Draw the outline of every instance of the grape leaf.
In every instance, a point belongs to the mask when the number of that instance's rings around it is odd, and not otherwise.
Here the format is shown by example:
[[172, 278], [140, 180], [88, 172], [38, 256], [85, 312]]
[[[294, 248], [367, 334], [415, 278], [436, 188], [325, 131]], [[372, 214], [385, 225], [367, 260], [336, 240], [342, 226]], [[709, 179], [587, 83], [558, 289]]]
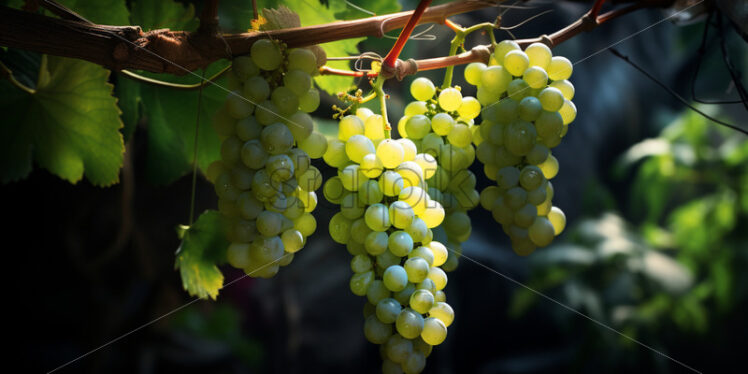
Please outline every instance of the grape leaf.
[[[190, 171], [194, 155], [195, 126], [197, 113], [199, 90], [180, 91], [165, 87], [159, 87], [138, 83], [124, 77], [117, 82], [119, 93], [127, 113], [126, 117], [128, 129], [135, 125], [130, 123], [133, 117], [136, 123], [138, 119], [138, 113], [133, 114], [133, 110], [142, 109], [141, 115], [147, 118], [148, 130], [148, 153], [147, 174], [150, 180], [157, 184], [168, 184]], [[131, 22], [147, 29], [155, 28], [194, 29], [199, 24], [194, 16], [195, 11], [192, 5], [185, 6], [173, 1], [150, 2], [146, 1], [139, 1], [132, 4]], [[209, 85], [203, 88], [199, 117], [200, 122], [197, 158], [199, 167], [204, 170], [213, 161], [219, 158], [220, 142], [211, 125], [212, 116], [225, 99], [226, 92], [219, 87]], [[160, 80], [177, 83], [197, 83], [200, 79], [192, 74], [180, 76], [139, 72], [139, 74]], [[206, 78], [227, 65], [227, 61], [214, 64], [206, 70]], [[225, 80], [217, 80], [218, 85], [225, 86]], [[132, 102], [141, 104], [136, 107], [132, 106]]]
[[336, 13], [337, 19], [349, 20], [362, 18], [372, 16], [371, 12], [375, 15], [382, 15], [401, 11], [401, 6], [397, 0], [349, 0], [350, 5], [349, 5], [342, 11]]
[[[221, 26], [224, 31], [245, 32], [251, 28], [251, 22], [254, 16], [253, 9], [252, 0], [222, 0], [219, 5], [219, 17]], [[258, 11], [265, 8], [273, 8], [277, 7], [280, 0], [257, 0]]]
[[225, 226], [218, 211], [209, 210], [201, 214], [197, 220], [184, 234], [182, 242], [177, 250], [175, 268], [179, 270], [184, 289], [188, 291], [190, 295], [202, 298], [216, 298], [223, 285], [223, 275], [216, 265], [222, 261], [228, 243], [222, 230]]
[[58, 0], [61, 4], [72, 10], [93, 23], [112, 25], [129, 25], [129, 14], [125, 0]]
[[137, 24], [146, 31], [154, 29], [169, 28], [176, 30], [182, 30], [191, 31], [195, 30], [200, 23], [195, 16], [195, 10], [192, 3], [185, 7], [181, 4], [174, 1], [145, 1], [141, 0], [133, 3], [131, 7], [131, 17], [133, 24]]
[[32, 169], [32, 158], [40, 166], [74, 184], [84, 176], [94, 185], [105, 186], [118, 182], [120, 168], [123, 161], [124, 146], [122, 136], [119, 131], [122, 125], [115, 99], [112, 95], [112, 85], [107, 82], [109, 71], [97, 65], [80, 60], [49, 56], [43, 56], [36, 91], [32, 94], [23, 92], [4, 81], [0, 83], [0, 109], [5, 116], [0, 124], [0, 178], [4, 183], [26, 177]]

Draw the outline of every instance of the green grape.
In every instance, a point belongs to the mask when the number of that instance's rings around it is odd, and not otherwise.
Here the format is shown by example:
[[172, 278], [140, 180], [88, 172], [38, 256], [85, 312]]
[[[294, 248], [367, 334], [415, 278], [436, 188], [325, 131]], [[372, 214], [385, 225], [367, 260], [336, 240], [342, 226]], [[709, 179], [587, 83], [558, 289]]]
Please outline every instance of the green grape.
[[410, 205], [403, 201], [396, 201], [391, 203], [389, 209], [389, 214], [392, 225], [393, 226], [400, 229], [404, 229], [408, 227], [412, 222], [415, 216], [414, 212]]
[[528, 192], [527, 198], [527, 202], [533, 205], [538, 205], [542, 204], [545, 200], [547, 195], [546, 190], [547, 192], [546, 181], [541, 186], [535, 189]]
[[284, 86], [287, 87], [294, 93], [298, 96], [301, 96], [305, 94], [311, 89], [312, 85], [312, 81], [311, 77], [308, 73], [298, 69], [291, 69], [285, 73], [283, 78]]
[[471, 230], [471, 222], [469, 216], [464, 212], [454, 212], [447, 215], [442, 225], [444, 229], [448, 236], [453, 237], [459, 236], [461, 232], [462, 233], [467, 232]]
[[535, 66], [529, 66], [524, 72], [522, 76], [524, 81], [527, 82], [528, 86], [535, 89], [546, 87], [548, 79], [547, 73], [541, 67]]
[[370, 229], [374, 231], [386, 231], [390, 226], [390, 221], [389, 216], [388, 209], [385, 205], [377, 203], [379, 204], [374, 204], [368, 207], [365, 212], [365, 220]]
[[352, 222], [351, 228], [351, 239], [356, 242], [364, 244], [366, 238], [372, 231], [366, 224], [364, 218], [360, 218]]
[[405, 269], [401, 266], [397, 265], [393, 265], [388, 267], [385, 271], [382, 277], [385, 287], [389, 290], [395, 292], [402, 291], [407, 286], [408, 280], [407, 274]]
[[344, 216], [341, 212], [337, 212], [331, 219], [329, 223], [329, 229], [330, 235], [334, 241], [341, 244], [345, 244], [349, 241], [350, 237], [350, 230], [352, 221]]
[[547, 217], [554, 229], [554, 235], [557, 236], [564, 230], [566, 223], [566, 219], [565, 215], [561, 209], [554, 206], [547, 215]]
[[506, 203], [509, 208], [516, 211], [526, 203], [527, 197], [527, 192], [520, 187], [514, 187], [507, 190], [505, 194]]
[[504, 60], [507, 53], [513, 50], [521, 50], [521, 47], [515, 42], [511, 40], [503, 40], [498, 43], [494, 49], [493, 55], [495, 60], [497, 64], [504, 64]]
[[236, 268], [243, 268], [248, 267], [250, 263], [249, 248], [249, 244], [241, 243], [233, 243], [229, 245], [227, 252], [227, 259], [230, 265]]
[[308, 154], [310, 157], [315, 159], [323, 157], [326, 152], [328, 148], [328, 143], [326, 138], [320, 132], [313, 131], [307, 138], [299, 142], [299, 148]]
[[447, 136], [448, 141], [452, 144], [458, 147], [466, 147], [471, 143], [472, 139], [472, 134], [469, 128], [463, 124], [459, 123], [455, 125]]
[[[402, 231], [396, 231], [389, 235], [388, 242], [388, 248], [390, 252], [396, 256], [401, 257], [407, 256], [413, 248], [414, 243], [412, 238], [406, 232]], [[376, 231], [373, 227], [372, 229]]]
[[268, 154], [275, 155], [288, 152], [292, 148], [294, 141], [293, 136], [287, 126], [281, 123], [274, 123], [264, 128], [261, 133], [260, 137], [263, 147]]
[[354, 162], [358, 163], [362, 163], [364, 157], [369, 154], [375, 153], [375, 148], [373, 143], [370, 139], [363, 135], [357, 135], [350, 136], [345, 144], [345, 153], [348, 158]]
[[[446, 303], [446, 294], [442, 291], [437, 291], [434, 296], [435, 296], [435, 302], [437, 303], [441, 302]], [[446, 326], [446, 323], [445, 324]]]
[[412, 140], [405, 138], [395, 140], [403, 147], [404, 155], [403, 161], [411, 161], [415, 160], [418, 150], [417, 146]]
[[[456, 111], [462, 103], [462, 94], [457, 89], [453, 88], [448, 88], [441, 91], [438, 97], [438, 102], [440, 107], [444, 110], [448, 112]], [[410, 131], [407, 132], [410, 134]]]
[[411, 224], [405, 230], [411, 237], [415, 242], [423, 242], [428, 234], [428, 228], [423, 220], [417, 217], [416, 217]]
[[370, 116], [374, 115], [373, 111], [369, 109], [364, 107], [359, 107], [356, 111], [355, 115], [361, 119], [362, 121], [366, 121]]
[[490, 66], [483, 71], [481, 77], [481, 84], [480, 88], [488, 92], [493, 95], [502, 95], [507, 89], [509, 84], [512, 80], [512, 75], [505, 67], [499, 66]]
[[248, 79], [244, 84], [243, 93], [245, 97], [254, 102], [262, 102], [267, 99], [270, 95], [270, 87], [266, 79], [261, 76], [255, 76]]
[[251, 77], [259, 74], [259, 69], [249, 56], [238, 56], [233, 59], [232, 64], [232, 71], [236, 76], [239, 81], [244, 82]]
[[411, 161], [406, 161], [398, 165], [394, 170], [403, 178], [403, 187], [419, 186], [424, 179], [423, 176], [423, 171], [419, 165], [415, 162]]
[[371, 284], [374, 280], [374, 271], [367, 271], [369, 272], [354, 274], [351, 278], [349, 283], [349, 287], [354, 294], [358, 296], [365, 296], [368, 289]]
[[499, 145], [504, 145], [504, 130], [506, 125], [499, 124], [495, 124], [490, 126], [488, 139], [490, 140], [492, 144]]
[[368, 271], [372, 269], [373, 265], [371, 258], [365, 254], [361, 254], [353, 257], [350, 264], [351, 270], [355, 273], [363, 273]]
[[341, 213], [347, 218], [351, 220], [356, 219], [360, 217], [364, 214], [364, 206], [359, 201], [357, 193], [347, 193], [341, 201]]
[[405, 128], [409, 138], [416, 139], [421, 139], [425, 136], [430, 133], [431, 124], [428, 118], [424, 115], [416, 115], [409, 118], [405, 125]]
[[516, 156], [523, 156], [530, 152], [534, 146], [537, 135], [536, 129], [531, 123], [524, 121], [515, 121], [507, 126], [504, 131], [504, 141], [506, 149]]
[[[445, 325], [442, 321], [438, 319], [433, 317], [429, 317], [424, 320], [422, 330], [420, 334], [421, 338], [427, 343], [431, 345], [438, 345], [442, 343], [446, 338], [447, 333], [447, 329]], [[398, 326], [398, 331], [400, 331], [399, 324]]]
[[[528, 84], [522, 79], [516, 79], [509, 83], [507, 90], [507, 93], [510, 98], [516, 101], [519, 101], [525, 97], [531, 95], [531, 90]], [[501, 101], [507, 101], [505, 99]]]
[[556, 112], [562, 107], [564, 103], [564, 99], [563, 95], [559, 89], [551, 87], [549, 87], [542, 90], [538, 95], [538, 97], [544, 110], [552, 112]]
[[494, 146], [488, 142], [483, 142], [477, 147], [476, 152], [477, 157], [481, 162], [485, 164], [484, 166], [489, 166], [489, 164], [494, 164], [495, 162], [494, 155], [495, 157], [496, 150]]
[[222, 159], [226, 162], [230, 164], [236, 163], [240, 159], [241, 149], [243, 145], [240, 139], [234, 136], [232, 136], [224, 140], [221, 146], [221, 150], [220, 151]]
[[349, 160], [345, 150], [346, 144], [338, 139], [333, 139], [328, 141], [328, 145], [326, 150], [323, 156], [324, 161], [329, 165], [336, 168], [340, 168], [344, 166]]
[[319, 91], [312, 87], [309, 91], [299, 97], [299, 109], [305, 112], [310, 113], [315, 111], [318, 107], [320, 102]]
[[274, 105], [278, 110], [280, 114], [289, 115], [296, 112], [299, 106], [298, 97], [292, 90], [287, 87], [283, 86], [279, 86], [274, 89], [271, 94], [271, 100]]
[[529, 227], [537, 216], [537, 209], [534, 205], [527, 203], [517, 210], [514, 215], [514, 223], [521, 228], [525, 228]]
[[248, 117], [243, 119], [236, 122], [235, 130], [237, 135], [240, 140], [245, 141], [255, 139], [259, 137], [262, 129], [262, 126], [256, 121], [254, 117]]
[[542, 69], [547, 69], [551, 61], [552, 53], [549, 47], [542, 43], [532, 43], [524, 50], [528, 57], [530, 66], [536, 66]]
[[277, 114], [278, 110], [274, 104], [270, 101], [266, 100], [256, 105], [255, 116], [258, 122], [262, 125], [266, 126], [276, 122], [283, 119]]
[[[414, 339], [420, 335], [424, 328], [424, 320], [422, 316], [410, 308], [406, 308], [401, 311], [396, 320], [396, 328], [398, 333], [403, 337], [407, 339]], [[427, 343], [430, 341], [424, 339]]]
[[401, 304], [403, 305], [407, 305], [409, 303], [410, 297], [412, 294], [416, 289], [414, 284], [410, 283], [407, 283], [409, 284], [401, 291], [394, 293], [393, 297]]
[[405, 362], [409, 356], [413, 351], [413, 345], [411, 341], [405, 338], [399, 334], [393, 334], [388, 340], [385, 344], [385, 350], [387, 357], [394, 362], [399, 364]]
[[390, 324], [395, 322], [398, 316], [402, 309], [400, 303], [396, 300], [392, 298], [386, 298], [379, 301], [376, 306], [375, 312], [378, 319], [383, 323]]
[[313, 166], [309, 166], [307, 170], [303, 173], [297, 177], [299, 186], [307, 191], [315, 191], [322, 186], [322, 174], [317, 168]]
[[294, 229], [290, 229], [283, 232], [281, 236], [285, 251], [289, 253], [294, 253], [299, 251], [303, 247], [304, 243], [304, 238], [301, 232]]
[[368, 138], [375, 142], [385, 138], [384, 128], [385, 128], [384, 118], [380, 115], [375, 114], [368, 117], [364, 122], [364, 135]]
[[415, 291], [411, 296], [409, 302], [409, 306], [415, 311], [421, 314], [425, 314], [430, 310], [434, 303], [434, 296], [430, 292], [426, 290], [421, 289]]
[[420, 167], [423, 173], [423, 178], [428, 180], [436, 174], [438, 166], [436, 159], [432, 155], [425, 153], [420, 153], [415, 156], [413, 161]]
[[428, 78], [422, 77], [414, 79], [410, 86], [410, 90], [411, 94], [416, 100], [423, 101], [427, 101], [433, 97], [436, 90], [434, 85]]
[[383, 253], [387, 250], [388, 246], [388, 235], [384, 232], [373, 231], [367, 235], [364, 243], [366, 251], [371, 255], [377, 256]]
[[481, 105], [478, 100], [472, 97], [467, 96], [462, 98], [462, 102], [460, 106], [457, 111], [460, 117], [470, 120], [477, 117], [481, 111]]
[[554, 178], [557, 174], [559, 169], [559, 164], [557, 159], [553, 155], [549, 155], [549, 157], [541, 164], [537, 165], [541, 170], [546, 179], [550, 179]]
[[323, 188], [323, 194], [327, 200], [338, 205], [344, 194], [344, 188], [341, 180], [339, 176], [334, 176], [326, 181]]
[[548, 68], [548, 72], [549, 78], [555, 81], [564, 80], [568, 79], [572, 74], [573, 69], [573, 65], [567, 58], [560, 56], [554, 56], [550, 61]]
[[381, 161], [385, 168], [392, 169], [404, 162], [404, 151], [401, 144], [391, 139], [384, 139], [376, 146], [376, 155]]
[[367, 178], [362, 174], [360, 170], [360, 166], [356, 164], [351, 164], [338, 171], [341, 182], [344, 188], [349, 191], [358, 191], [363, 184], [367, 181]]
[[446, 287], [448, 279], [446, 274], [441, 268], [437, 267], [430, 267], [427, 277], [434, 282], [437, 291], [442, 290]]
[[385, 324], [379, 321], [376, 316], [370, 315], [372, 316], [367, 317], [365, 323], [364, 328], [364, 332], [366, 339], [372, 343], [377, 344], [384, 344], [391, 335], [392, 333], [392, 326], [389, 324]]
[[528, 229], [528, 233], [529, 237], [533, 244], [537, 246], [542, 247], [546, 246], [551, 243], [555, 234], [555, 229], [550, 220], [545, 217], [539, 216], [541, 217], [536, 217], [534, 221]]
[[260, 68], [267, 71], [275, 70], [280, 67], [283, 58], [279, 47], [272, 41], [268, 39], [261, 39], [253, 42], [251, 49], [251, 57], [253, 62]]
[[313, 234], [316, 230], [317, 225], [315, 219], [313, 215], [309, 213], [304, 213], [303, 215], [293, 221], [293, 226], [296, 230], [300, 231], [305, 238]]
[[405, 127], [407, 122], [410, 118], [409, 116], [402, 116], [398, 122], [397, 127], [397, 131], [400, 136], [404, 138], [409, 136], [408, 135]]
[[487, 210], [491, 210], [493, 206], [494, 201], [501, 195], [501, 190], [496, 186], [490, 186], [481, 191], [480, 197], [480, 203], [483, 208]]
[[428, 110], [426, 102], [422, 101], [415, 101], [409, 103], [404, 110], [404, 115], [409, 117], [414, 115], [425, 114]]
[[245, 118], [251, 115], [254, 109], [254, 105], [241, 95], [240, 91], [232, 91], [228, 96], [226, 100], [226, 106], [228, 114], [232, 117], [236, 119], [240, 119]]
[[419, 283], [427, 279], [429, 269], [429, 265], [424, 258], [416, 257], [412, 257], [405, 261], [403, 266], [407, 273], [408, 280], [412, 283]]
[[[366, 177], [371, 178], [377, 178], [383, 172], [384, 168], [382, 161], [378, 158], [374, 152], [370, 152], [363, 157], [360, 164], [360, 170]], [[371, 147], [373, 149], [373, 143]]]
[[549, 148], [541, 144], [535, 144], [532, 149], [525, 157], [526, 161], [530, 164], [537, 165], [545, 161], [550, 153]]
[[[521, 98], [516, 100], [504, 99], [497, 103], [492, 105], [492, 107], [495, 107], [495, 116], [491, 120], [498, 124], [503, 125], [507, 125], [515, 120], [519, 117], [519, 105], [518, 103]], [[522, 85], [525, 81], [517, 80], [518, 84]]]
[[575, 104], [571, 101], [565, 98], [564, 103], [559, 112], [562, 118], [563, 124], [566, 125], [570, 124], [576, 118], [577, 110]]
[[257, 229], [262, 236], [269, 237], [273, 237], [277, 235], [281, 232], [282, 220], [284, 217], [280, 214], [276, 212], [268, 211], [262, 211], [258, 216], [256, 221]]
[[566, 80], [555, 80], [548, 86], [559, 89], [562, 93], [565, 99], [569, 100], [573, 99], [575, 93], [575, 89], [573, 85], [570, 81]]
[[528, 190], [528, 191], [533, 190], [541, 186], [544, 181], [545, 183], [545, 178], [540, 168], [536, 166], [531, 165], [529, 166], [525, 166], [521, 171], [519, 178], [519, 182], [523, 189]]
[[484, 106], [487, 106], [496, 102], [501, 98], [502, 93], [495, 92], [490, 90], [490, 89], [483, 86], [479, 86], [476, 93], [476, 97], [480, 104]]
[[288, 70], [298, 69], [307, 73], [308, 74], [315, 74], [317, 71], [317, 61], [316, 57], [313, 52], [307, 49], [303, 48], [296, 48], [288, 51]]
[[450, 305], [445, 302], [437, 301], [428, 312], [429, 317], [433, 317], [438, 319], [447, 327], [451, 325], [454, 319], [454, 312]]
[[380, 273], [383, 274], [385, 269], [394, 265], [399, 265], [401, 258], [395, 255], [390, 251], [386, 251], [381, 254], [376, 256], [376, 261], [378, 270], [381, 270]]
[[379, 179], [380, 190], [381, 189], [385, 196], [397, 196], [401, 191], [404, 187], [404, 183], [403, 179], [399, 173], [392, 171], [386, 171], [382, 173]]
[[421, 150], [424, 152], [436, 157], [439, 157], [441, 153], [441, 149], [444, 145], [444, 141], [442, 137], [434, 133], [429, 133], [424, 136], [421, 142]]
[[294, 166], [292, 160], [288, 156], [284, 154], [274, 155], [269, 157], [265, 165], [266, 171], [270, 177], [274, 181], [285, 181], [291, 178], [294, 174]]
[[422, 372], [425, 367], [426, 363], [426, 359], [424, 355], [420, 353], [411, 353], [407, 358], [401, 365], [402, 370], [406, 374], [417, 374]]
[[369, 287], [366, 294], [368, 300], [371, 304], [376, 305], [381, 299], [390, 298], [391, 294], [382, 281], [378, 280], [374, 280]]
[[351, 136], [356, 135], [364, 136], [364, 123], [359, 118], [354, 115], [348, 115], [341, 119], [338, 125], [338, 138], [342, 141], [348, 141]]
[[432, 131], [438, 135], [443, 136], [447, 135], [455, 124], [454, 119], [449, 114], [445, 113], [438, 113], [432, 117], [431, 122]]
[[467, 65], [464, 71], [464, 76], [466, 81], [471, 84], [477, 86], [481, 84], [483, 71], [488, 67], [485, 64], [478, 62], [474, 63], [471, 63]]
[[367, 205], [371, 205], [382, 201], [384, 196], [377, 182], [373, 180], [368, 180], [359, 188], [358, 193], [358, 201], [362, 204]]
[[251, 140], [244, 143], [241, 149], [240, 154], [241, 159], [244, 165], [251, 169], [258, 169], [263, 168], [269, 156], [259, 140]]
[[419, 246], [413, 250], [408, 254], [408, 258], [412, 258], [416, 257], [421, 258], [425, 260], [429, 266], [432, 266], [434, 258], [433, 251], [429, 248], [425, 246]]
[[445, 211], [441, 204], [437, 202], [433, 202], [433, 204], [429, 204], [424, 213], [418, 216], [420, 218], [425, 222], [428, 228], [433, 228], [439, 226], [443, 220], [445, 215]]
[[521, 76], [522, 74], [529, 65], [529, 58], [525, 52], [518, 50], [511, 50], [504, 56], [503, 65], [507, 72], [514, 76]]
[[421, 188], [416, 186], [408, 187], [402, 189], [397, 197], [401, 200], [399, 203], [404, 203], [416, 215], [422, 214], [425, 210], [429, 201], [429, 197], [426, 191]]

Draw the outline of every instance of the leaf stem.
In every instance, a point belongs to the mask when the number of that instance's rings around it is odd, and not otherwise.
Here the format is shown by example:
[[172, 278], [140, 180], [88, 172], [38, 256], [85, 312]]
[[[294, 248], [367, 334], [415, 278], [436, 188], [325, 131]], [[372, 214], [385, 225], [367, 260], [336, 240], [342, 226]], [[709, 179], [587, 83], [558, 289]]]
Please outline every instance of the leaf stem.
[[383, 89], [383, 85], [386, 80], [386, 78], [381, 75], [377, 77], [377, 78], [373, 85], [373, 87], [376, 97], [378, 97], [380, 102], [380, 108], [383, 119], [385, 138], [387, 139], [391, 139], [391, 127], [389, 123], [387, 112], [386, 101], [386, 95]]
[[394, 69], [398, 58], [410, 36], [413, 30], [418, 23], [425, 10], [432, 1], [433, 0], [421, 0], [419, 4], [409, 19], [406, 25], [402, 30], [398, 38], [392, 48], [383, 60], [383, 65], [389, 68]]

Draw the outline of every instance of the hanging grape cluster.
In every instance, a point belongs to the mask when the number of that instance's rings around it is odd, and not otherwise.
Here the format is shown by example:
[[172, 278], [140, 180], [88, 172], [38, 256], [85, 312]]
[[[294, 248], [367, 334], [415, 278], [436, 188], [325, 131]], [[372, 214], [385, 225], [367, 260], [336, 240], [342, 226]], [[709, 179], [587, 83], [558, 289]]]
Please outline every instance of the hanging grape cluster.
[[546, 247], [565, 227], [565, 216], [559, 208], [552, 206], [553, 187], [550, 181], [558, 172], [559, 167], [557, 159], [549, 151], [560, 143], [576, 115], [576, 108], [572, 102], [574, 87], [568, 80], [572, 72], [572, 64], [564, 57], [554, 56], [545, 44], [533, 43], [523, 51], [517, 43], [506, 40], [497, 44], [487, 66], [482, 63], [470, 63], [465, 70], [465, 78], [469, 83], [477, 86], [477, 98], [484, 107], [478, 136], [474, 138], [477, 158], [483, 163], [486, 176], [497, 184], [483, 190], [480, 197], [481, 205], [490, 212], [510, 238], [515, 252], [522, 255], [530, 254], [538, 247]]
[[[366, 296], [364, 334], [370, 342], [381, 345], [384, 372], [420, 373], [433, 346], [443, 342], [454, 317], [453, 309], [447, 304], [444, 289], [447, 283], [447, 276], [442, 267], [448, 259], [448, 250], [441, 242], [435, 241], [433, 229], [441, 224], [445, 216], [444, 207], [428, 193], [426, 178], [437, 169], [432, 157], [418, 152], [416, 145], [409, 139], [392, 140], [386, 134], [384, 117], [365, 109], [358, 109], [357, 114], [343, 117], [339, 122], [338, 138], [330, 141], [324, 160], [331, 166], [338, 169], [338, 175], [329, 179], [323, 187], [324, 196], [330, 201], [340, 205], [340, 211], [333, 216], [329, 224], [330, 234], [335, 241], [345, 245], [352, 257], [350, 288], [355, 295]], [[432, 162], [424, 163], [428, 156]]]
[[211, 164], [208, 170], [208, 179], [214, 183], [220, 211], [228, 222], [227, 237], [230, 242], [227, 252], [229, 265], [242, 269], [250, 276], [268, 278], [276, 274], [280, 267], [290, 263], [294, 254], [303, 247], [307, 238], [316, 230], [316, 221], [311, 213], [317, 205], [316, 191], [322, 184], [322, 176], [319, 170], [310, 164], [311, 159], [322, 157], [327, 147], [326, 138], [313, 130], [313, 122], [310, 114], [319, 106], [319, 93], [313, 88], [311, 75], [317, 72], [316, 56], [307, 49], [284, 50], [283, 46], [271, 40], [263, 39], [255, 42], [251, 48], [251, 55], [234, 58], [230, 80], [231, 92], [227, 97], [225, 104], [214, 118], [214, 128], [222, 140], [221, 159]]
[[479, 194], [476, 189], [476, 177], [468, 168], [475, 161], [475, 149], [472, 144], [475, 129], [474, 120], [480, 113], [482, 107], [476, 98], [467, 96], [463, 97], [458, 87], [450, 87], [442, 90], [437, 94], [437, 89], [429, 79], [421, 77], [414, 80], [410, 87], [411, 95], [417, 100], [406, 105], [404, 116], [398, 123], [398, 130], [400, 134], [412, 140], [425, 157], [419, 162], [431, 170], [427, 178], [429, 195], [442, 204], [446, 210], [445, 220], [441, 226], [435, 229], [435, 234], [438, 239], [445, 239], [451, 254], [443, 269], [451, 271], [457, 267], [459, 256], [462, 252], [461, 243], [467, 241], [472, 231], [471, 221], [466, 212], [476, 207], [479, 202]]

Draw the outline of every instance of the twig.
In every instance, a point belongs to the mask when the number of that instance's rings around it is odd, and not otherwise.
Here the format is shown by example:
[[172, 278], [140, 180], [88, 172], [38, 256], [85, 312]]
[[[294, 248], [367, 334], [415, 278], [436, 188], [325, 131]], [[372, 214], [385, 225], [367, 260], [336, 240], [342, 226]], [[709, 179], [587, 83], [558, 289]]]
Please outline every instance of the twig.
[[395, 43], [383, 60], [383, 69], [394, 69], [396, 65], [396, 62], [401, 52], [409, 38], [413, 30], [418, 23], [424, 12], [433, 0], [421, 0], [419, 4], [409, 19], [405, 27], [404, 27]]
[[714, 122], [721, 125], [744, 134], [748, 136], [748, 130], [743, 129], [734, 125], [721, 121], [703, 112], [689, 103], [675, 91], [653, 76], [644, 69], [632, 61], [626, 56], [622, 54], [613, 48], [609, 48], [609, 51], [613, 54], [629, 64], [665, 90], [683, 104], [693, 111]]
[[209, 0], [205, 2], [205, 3], [202, 11], [200, 15], [200, 23], [197, 32], [199, 34], [209, 35], [212, 36], [217, 34], [219, 21], [218, 18], [218, 0]]
[[590, 11], [590, 16], [596, 18], [598, 15], [602, 6], [605, 2], [607, 0], [596, 0], [592, 7]]

